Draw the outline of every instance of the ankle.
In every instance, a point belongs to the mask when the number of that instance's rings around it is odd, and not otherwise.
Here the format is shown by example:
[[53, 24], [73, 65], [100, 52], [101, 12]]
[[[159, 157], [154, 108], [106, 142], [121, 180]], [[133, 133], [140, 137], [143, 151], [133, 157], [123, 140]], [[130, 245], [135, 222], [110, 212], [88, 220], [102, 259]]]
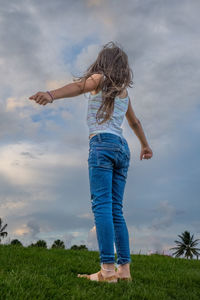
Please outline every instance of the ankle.
[[123, 269], [130, 269], [130, 263], [125, 263], [127, 264], [120, 264], [119, 263], [118, 268]]
[[114, 271], [115, 270], [115, 266], [114, 263], [101, 263], [101, 268], [106, 271]]
[[118, 266], [118, 272], [123, 273], [130, 273], [130, 264], [128, 263], [126, 264], [122, 264]]
[[101, 268], [102, 274], [106, 275], [111, 276], [115, 273], [115, 268], [114, 263], [112, 264], [101, 263]]

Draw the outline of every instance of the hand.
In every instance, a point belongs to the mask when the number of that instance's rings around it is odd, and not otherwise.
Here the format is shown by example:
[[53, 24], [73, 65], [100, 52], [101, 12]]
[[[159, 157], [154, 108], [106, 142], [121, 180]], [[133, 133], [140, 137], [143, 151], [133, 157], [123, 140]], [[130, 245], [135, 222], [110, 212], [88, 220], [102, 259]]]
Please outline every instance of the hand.
[[145, 159], [150, 159], [153, 155], [153, 153], [150, 147], [148, 146], [146, 147], [142, 147], [140, 156], [140, 160]]
[[48, 103], [52, 103], [52, 99], [50, 95], [46, 92], [37, 92], [37, 93], [29, 97], [30, 100], [35, 100], [35, 102], [41, 105], [46, 105]]

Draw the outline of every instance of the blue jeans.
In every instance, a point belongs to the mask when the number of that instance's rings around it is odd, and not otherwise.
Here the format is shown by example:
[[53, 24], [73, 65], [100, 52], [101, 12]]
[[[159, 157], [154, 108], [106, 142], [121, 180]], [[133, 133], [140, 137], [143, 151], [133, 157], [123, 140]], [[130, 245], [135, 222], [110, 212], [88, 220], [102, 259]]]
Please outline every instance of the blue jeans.
[[123, 264], [131, 262], [129, 243], [129, 234], [122, 210], [123, 206], [123, 198], [130, 158], [130, 150], [126, 139], [115, 134], [105, 132], [101, 132], [92, 137], [89, 142], [89, 149], [88, 164], [90, 188], [92, 210], [94, 215], [97, 239], [100, 255], [100, 263], [115, 263], [114, 244], [115, 243], [117, 254], [117, 264]]

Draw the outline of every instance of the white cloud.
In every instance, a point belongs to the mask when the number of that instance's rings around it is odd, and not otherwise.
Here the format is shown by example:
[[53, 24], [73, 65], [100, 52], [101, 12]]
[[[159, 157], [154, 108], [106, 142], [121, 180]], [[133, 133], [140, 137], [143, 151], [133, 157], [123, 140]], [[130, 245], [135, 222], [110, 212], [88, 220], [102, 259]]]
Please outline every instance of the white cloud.
[[54, 179], [53, 178], [57, 175], [48, 171], [53, 168], [66, 167], [77, 167], [82, 165], [82, 154], [78, 151], [72, 151], [68, 150], [64, 153], [62, 150], [58, 153], [52, 152], [47, 149], [47, 145], [36, 145], [21, 142], [21, 143], [11, 145], [11, 144], [3, 146], [0, 149], [1, 160], [2, 160], [0, 168], [0, 174], [7, 177], [12, 183], [23, 185], [34, 184], [40, 185], [42, 177], [42, 185]]
[[96, 250], [98, 249], [98, 245], [96, 235], [96, 227], [95, 225], [89, 230], [88, 234], [87, 241], [88, 248], [91, 250]]

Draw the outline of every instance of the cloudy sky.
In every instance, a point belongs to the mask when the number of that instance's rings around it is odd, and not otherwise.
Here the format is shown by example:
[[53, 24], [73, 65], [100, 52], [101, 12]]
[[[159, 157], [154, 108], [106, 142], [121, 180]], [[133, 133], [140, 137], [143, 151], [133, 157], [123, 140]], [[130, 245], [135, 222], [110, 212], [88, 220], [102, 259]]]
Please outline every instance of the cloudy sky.
[[200, 48], [200, 22], [199, 18], [200, 4], [199, 0], [166, 0], [128, 0], [124, 2], [117, 0], [110, 0], [42, 1], [36, 0], [6, 1], [0, 0], [0, 79], [1, 83], [0, 96], [1, 105], [0, 116], [0, 216], [7, 227], [8, 236], [1, 243], [7, 243], [15, 238], [19, 239], [25, 246], [40, 239], [46, 239], [49, 248], [55, 239], [64, 240], [66, 248], [74, 244], [86, 244], [89, 249], [97, 249], [94, 221], [90, 203], [88, 168], [88, 131], [86, 120], [88, 94], [75, 97], [56, 100], [52, 105], [41, 106], [27, 98], [35, 92], [58, 88], [72, 81], [73, 76], [79, 76], [95, 59], [102, 45], [112, 40], [121, 44], [128, 55], [130, 64], [134, 74], [134, 87], [128, 89], [134, 111], [141, 122], [153, 154], [152, 159], [140, 161], [140, 143], [125, 118], [122, 128], [131, 150], [131, 158], [124, 199], [124, 214], [129, 230], [131, 251], [134, 255], [140, 251], [145, 254], [150, 251], [163, 251], [170, 254], [169, 248], [174, 246], [177, 235], [187, 230], [194, 234], [194, 238], [200, 238], [200, 222], [199, 218], [200, 200], [200, 187], [199, 182], [200, 172], [199, 141], [200, 127], [200, 62], [199, 58]]

